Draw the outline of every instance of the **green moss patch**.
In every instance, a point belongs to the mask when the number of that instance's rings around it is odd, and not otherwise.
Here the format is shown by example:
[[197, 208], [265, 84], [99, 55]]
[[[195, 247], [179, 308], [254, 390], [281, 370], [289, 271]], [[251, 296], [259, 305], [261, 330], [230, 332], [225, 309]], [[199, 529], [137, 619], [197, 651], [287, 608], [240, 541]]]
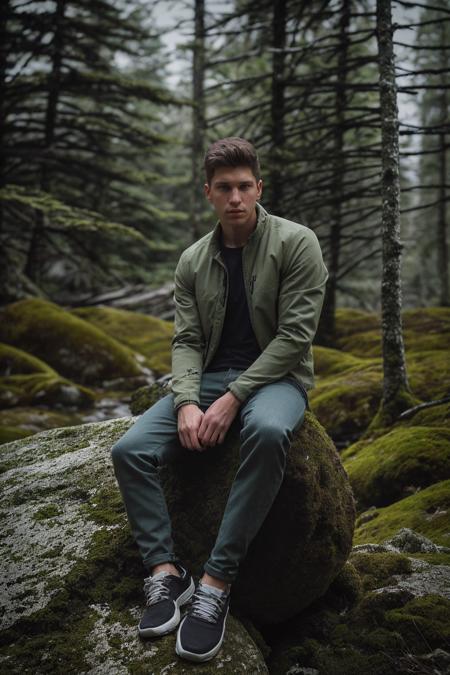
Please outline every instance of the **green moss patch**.
[[420, 410], [410, 417], [400, 421], [396, 424], [404, 426], [433, 426], [450, 427], [450, 402], [449, 402]]
[[393, 552], [379, 553], [364, 553], [358, 552], [351, 555], [351, 565], [360, 578], [360, 591], [350, 604], [343, 605], [336, 601], [335, 592], [333, 588], [318, 602], [306, 610], [280, 632], [282, 640], [275, 645], [269, 663], [270, 675], [284, 675], [288, 673], [307, 672], [313, 668], [315, 672], [333, 675], [385, 675], [442, 672], [437, 661], [431, 661], [433, 650], [447, 649], [450, 627], [450, 602], [439, 595], [426, 594], [417, 598], [408, 590], [397, 585], [399, 578], [406, 580], [413, 574], [413, 564], [407, 556]]
[[333, 438], [357, 436], [368, 427], [377, 410], [382, 393], [382, 368], [381, 364], [369, 362], [364, 368], [353, 370], [319, 380], [317, 385], [310, 395], [311, 408], [321, 423]]
[[407, 370], [411, 389], [414, 394], [424, 401], [429, 401], [439, 399], [445, 397], [448, 393], [450, 389], [450, 350], [443, 349], [438, 351], [416, 352], [412, 354], [407, 354]]
[[118, 378], [134, 377], [141, 374], [142, 370], [131, 350], [88, 322], [66, 311], [54, 304], [40, 299], [33, 298], [19, 301], [0, 309], [0, 340], [33, 354], [52, 366], [57, 372], [78, 382], [89, 383]]
[[57, 374], [53, 369], [41, 360], [22, 350], [0, 342], [0, 376], [4, 376], [20, 374], [44, 373], [50, 375], [56, 376]]
[[33, 433], [32, 431], [28, 431], [24, 429], [18, 427], [6, 426], [0, 425], [0, 444], [7, 443], [14, 440], [27, 437]]
[[403, 554], [393, 553], [369, 553], [357, 552], [351, 554], [350, 558], [351, 564], [355, 567], [361, 578], [362, 587], [364, 591], [370, 591], [394, 583], [394, 575], [403, 574], [409, 574], [411, 571], [411, 562], [407, 556]]
[[107, 307], [95, 307], [93, 308], [81, 308], [72, 310], [72, 314], [92, 324], [120, 342], [145, 356], [146, 360], [146, 365], [160, 375], [169, 373], [171, 369], [171, 342], [173, 334], [173, 323], [137, 312]]
[[0, 378], [0, 406], [5, 408], [17, 406], [48, 405], [62, 407], [67, 406], [86, 407], [91, 406], [95, 398], [94, 392], [87, 388], [55, 375], [42, 373], [38, 373], [30, 375], [13, 375]]
[[415, 491], [445, 479], [450, 473], [450, 430], [443, 428], [413, 427], [415, 428], [397, 428], [382, 436], [370, 444], [351, 447], [342, 453], [342, 458], [359, 506], [365, 508], [372, 505], [385, 506]]
[[370, 330], [380, 330], [381, 322], [379, 315], [361, 310], [346, 308], [341, 308], [336, 311], [335, 319], [336, 321], [336, 333], [338, 340], [345, 338], [356, 333], [361, 333]]
[[402, 313], [403, 325], [406, 330], [412, 330], [418, 333], [437, 334], [441, 334], [446, 333], [450, 336], [450, 308], [444, 307], [430, 307], [426, 308], [419, 308], [405, 311]]
[[367, 363], [351, 354], [339, 350], [323, 347], [316, 346], [313, 348], [314, 362], [314, 370], [315, 374], [319, 379], [326, 376], [335, 375], [348, 370], [366, 366]]
[[450, 480], [445, 480], [430, 486], [387, 507], [377, 509], [370, 520], [357, 526], [354, 536], [354, 544], [371, 543], [380, 543], [391, 537], [402, 527], [407, 527], [426, 536], [439, 545], [450, 546], [449, 514], [450, 510]]
[[79, 413], [62, 409], [57, 410], [34, 406], [32, 407], [24, 406], [0, 410], [0, 427], [15, 427], [21, 429], [27, 435], [51, 428], [71, 426], [82, 423]]

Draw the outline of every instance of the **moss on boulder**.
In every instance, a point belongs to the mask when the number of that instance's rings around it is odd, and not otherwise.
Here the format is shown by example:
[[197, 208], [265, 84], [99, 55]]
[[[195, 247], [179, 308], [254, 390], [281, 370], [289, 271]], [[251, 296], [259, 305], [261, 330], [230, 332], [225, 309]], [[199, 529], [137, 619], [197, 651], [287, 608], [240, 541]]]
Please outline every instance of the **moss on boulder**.
[[[325, 592], [346, 561], [351, 545], [354, 520], [354, 503], [348, 480], [332, 442], [312, 415], [308, 413], [288, 453], [285, 477], [271, 510], [251, 546], [232, 589], [233, 604], [245, 615], [261, 623], [277, 623], [295, 614]], [[227, 443], [227, 449], [187, 455], [186, 461], [164, 470], [164, 482], [173, 525], [173, 533], [179, 554], [190, 568], [197, 570], [205, 563], [213, 546], [232, 481], [238, 468], [239, 446], [237, 433], [235, 429]]]
[[22, 350], [0, 342], [0, 376], [5, 376], [21, 374], [26, 374], [43, 373], [56, 376], [58, 374], [51, 367], [40, 359]]
[[138, 312], [108, 307], [88, 307], [71, 310], [72, 314], [92, 324], [120, 342], [145, 356], [147, 366], [153, 370], [156, 374], [160, 375], [169, 373], [171, 368], [171, 342], [173, 334], [173, 323]]
[[0, 378], [0, 407], [6, 408], [17, 406], [46, 405], [61, 407], [74, 406], [78, 408], [87, 407], [93, 403], [95, 395], [90, 389], [53, 374], [41, 373], [37, 373], [29, 375], [13, 375]]
[[0, 309], [0, 338], [3, 342], [28, 352], [41, 359], [62, 375], [80, 383], [96, 383], [117, 378], [134, 378], [143, 374], [144, 370], [131, 350], [86, 321], [75, 316], [54, 304], [41, 299], [32, 298], [20, 301]]
[[450, 531], [449, 524], [450, 502], [450, 480], [444, 480], [386, 507], [370, 511], [371, 519], [360, 522], [355, 531], [354, 543], [359, 544], [370, 542], [380, 543], [389, 538], [402, 527], [407, 527], [428, 537], [438, 544], [445, 546], [450, 546]]
[[2, 546], [0, 588], [4, 612], [0, 620], [0, 669], [13, 673], [101, 672], [114, 673], [212, 673], [219, 669], [226, 673], [268, 673], [263, 658], [239, 621], [230, 616], [225, 642], [214, 662], [199, 666], [182, 661], [174, 655], [174, 634], [158, 640], [142, 641], [137, 634], [137, 624], [143, 610], [142, 584], [145, 572], [130, 536], [122, 502], [113, 474], [109, 453], [110, 448], [132, 423], [131, 418], [42, 432], [30, 438], [3, 445], [0, 449], [0, 498]]
[[350, 480], [359, 508], [366, 508], [370, 506], [385, 506], [409, 494], [446, 478], [450, 473], [450, 430], [444, 428], [424, 427], [417, 426], [413, 428], [396, 428], [368, 444], [358, 443], [343, 451], [342, 459]]

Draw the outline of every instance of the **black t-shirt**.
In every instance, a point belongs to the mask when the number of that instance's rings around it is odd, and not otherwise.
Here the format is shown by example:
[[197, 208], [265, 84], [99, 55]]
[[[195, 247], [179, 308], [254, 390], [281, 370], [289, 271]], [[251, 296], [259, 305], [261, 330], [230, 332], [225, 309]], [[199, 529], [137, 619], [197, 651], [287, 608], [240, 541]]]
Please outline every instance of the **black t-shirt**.
[[226, 247], [221, 243], [221, 251], [228, 275], [228, 296], [225, 316], [221, 339], [216, 353], [205, 372], [215, 372], [231, 368], [245, 370], [252, 364], [261, 353], [251, 324], [243, 277], [242, 258], [243, 248], [232, 248]]

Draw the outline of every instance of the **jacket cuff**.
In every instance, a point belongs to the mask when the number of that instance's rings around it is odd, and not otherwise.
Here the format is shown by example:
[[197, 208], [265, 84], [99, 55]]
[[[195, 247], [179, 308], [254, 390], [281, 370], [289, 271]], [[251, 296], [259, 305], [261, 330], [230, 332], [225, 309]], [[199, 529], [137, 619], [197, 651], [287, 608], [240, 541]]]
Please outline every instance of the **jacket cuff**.
[[242, 404], [246, 400], [250, 393], [246, 388], [238, 384], [237, 380], [230, 383], [227, 388]]
[[200, 404], [199, 400], [189, 399], [184, 399], [179, 401], [175, 400], [174, 406], [174, 410], [176, 411], [183, 406], [189, 404], [193, 404], [199, 406]]

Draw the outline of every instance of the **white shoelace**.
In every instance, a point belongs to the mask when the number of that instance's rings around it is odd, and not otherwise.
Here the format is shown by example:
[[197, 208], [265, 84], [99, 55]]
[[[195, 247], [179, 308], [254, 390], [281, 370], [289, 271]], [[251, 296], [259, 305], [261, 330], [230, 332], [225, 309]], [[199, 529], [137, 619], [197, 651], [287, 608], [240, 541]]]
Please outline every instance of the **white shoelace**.
[[169, 588], [165, 582], [168, 575], [165, 571], [161, 573], [144, 579], [144, 591], [147, 606], [150, 606], [158, 602], [169, 598]]
[[227, 596], [225, 592], [220, 596], [206, 589], [200, 584], [193, 597], [191, 614], [212, 623], [216, 622], [223, 608]]

